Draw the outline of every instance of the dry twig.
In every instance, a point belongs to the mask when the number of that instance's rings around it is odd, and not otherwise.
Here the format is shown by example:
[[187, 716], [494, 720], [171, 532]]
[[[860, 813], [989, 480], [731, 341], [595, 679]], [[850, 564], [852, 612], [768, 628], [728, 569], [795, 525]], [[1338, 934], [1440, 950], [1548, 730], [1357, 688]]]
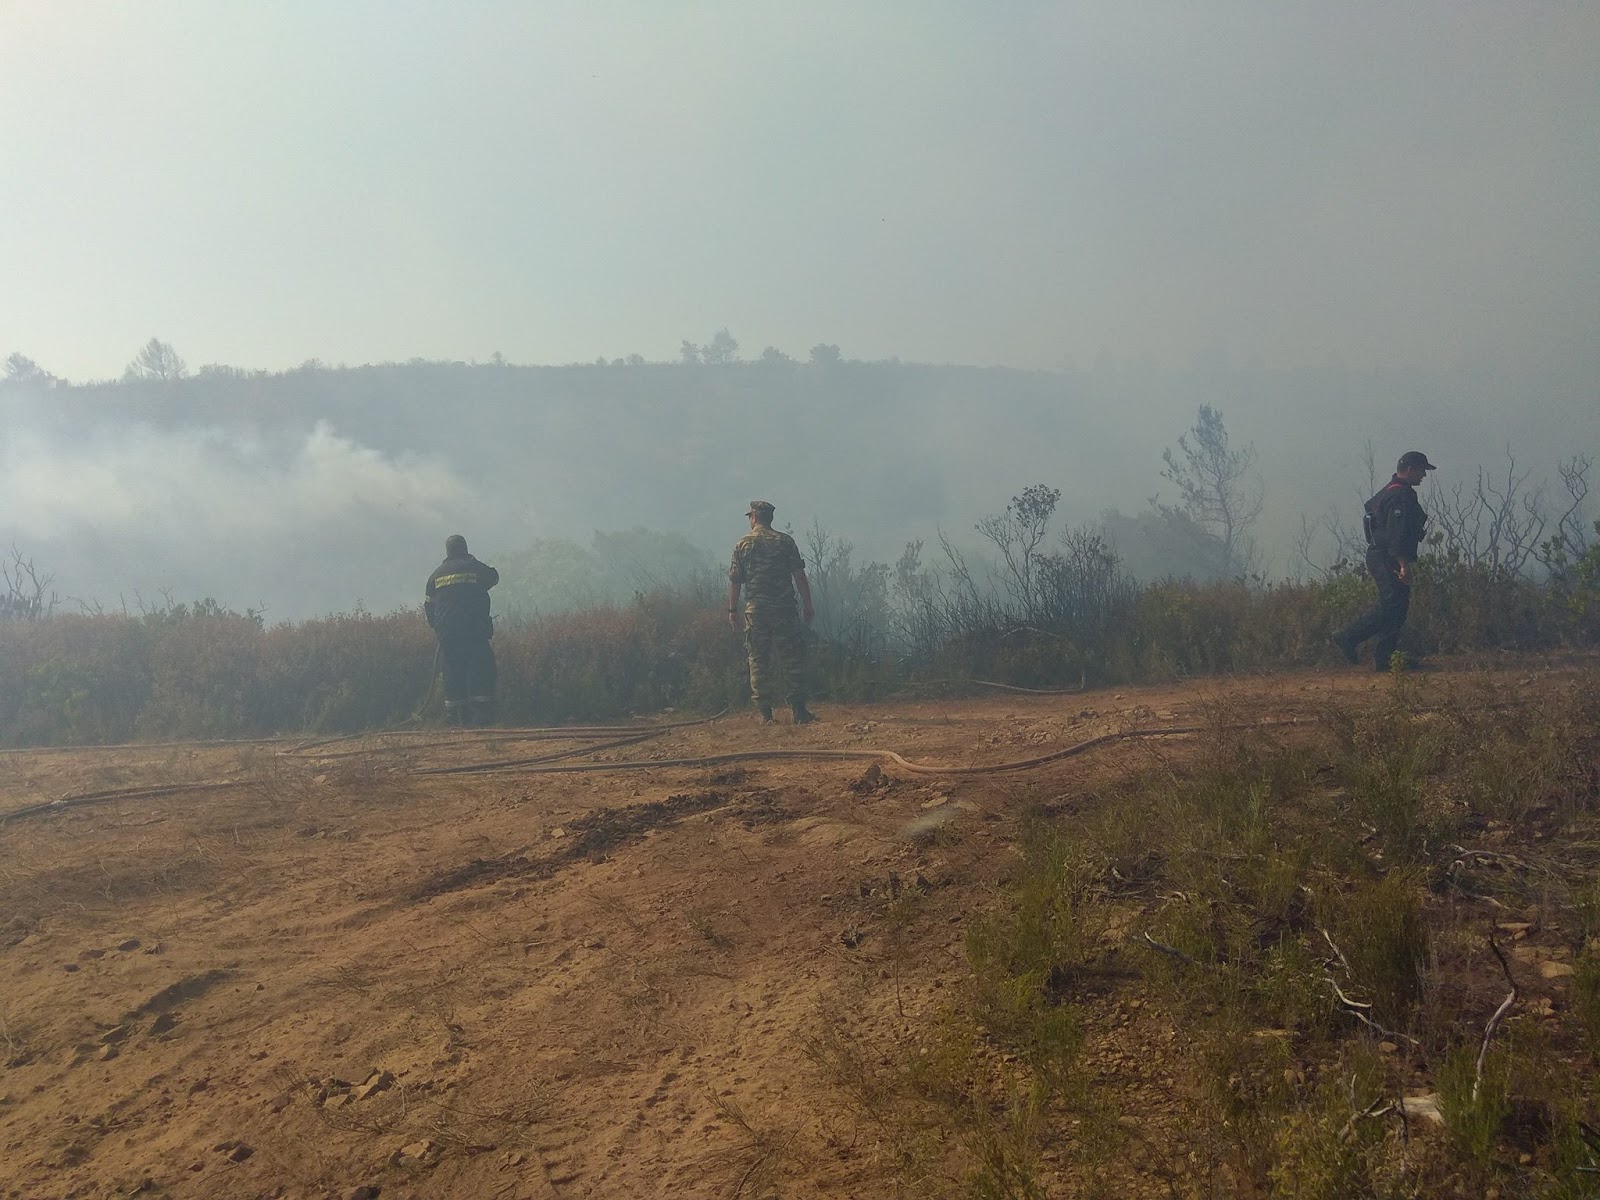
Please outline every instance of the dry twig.
[[1190, 966], [1195, 966], [1199, 965], [1196, 960], [1184, 952], [1174, 947], [1155, 940], [1147, 932], [1142, 934], [1144, 942], [1153, 949], [1165, 955], [1176, 959]]
[[1486, 1027], [1484, 1037], [1476, 1063], [1476, 1070], [1472, 1093], [1473, 1102], [1477, 1101], [1482, 1080], [1485, 1061], [1491, 1039], [1501, 1020], [1514, 1004], [1519, 996], [1519, 990], [1511, 974], [1507, 960], [1491, 933], [1488, 938], [1489, 944], [1498, 959], [1511, 990], [1491, 1017]]

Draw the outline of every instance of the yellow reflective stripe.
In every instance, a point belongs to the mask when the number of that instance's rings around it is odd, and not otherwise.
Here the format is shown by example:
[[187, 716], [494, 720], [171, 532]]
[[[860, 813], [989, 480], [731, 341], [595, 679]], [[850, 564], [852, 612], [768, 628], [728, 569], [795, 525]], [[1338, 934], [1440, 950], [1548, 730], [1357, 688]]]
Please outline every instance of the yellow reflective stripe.
[[434, 583], [436, 588], [464, 583], [477, 583], [476, 572], [466, 572], [442, 576], [435, 579]]

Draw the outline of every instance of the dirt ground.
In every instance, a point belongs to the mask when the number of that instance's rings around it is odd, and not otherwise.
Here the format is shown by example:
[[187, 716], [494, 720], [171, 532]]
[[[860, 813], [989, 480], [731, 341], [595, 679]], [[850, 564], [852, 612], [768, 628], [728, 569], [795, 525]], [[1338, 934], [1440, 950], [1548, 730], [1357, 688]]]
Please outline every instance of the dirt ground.
[[[866, 1040], [910, 1037], [964, 973], [963, 925], [1009, 869], [1017, 814], [1053, 800], [1062, 811], [1116, 775], [1195, 750], [1196, 736], [1121, 740], [1026, 771], [968, 776], [918, 775], [865, 759], [768, 759], [607, 772], [421, 774], [431, 768], [550, 755], [620, 738], [428, 731], [322, 743], [187, 744], [5, 753], [1, 758], [0, 926], [0, 1197], [376, 1197], [878, 1196], [892, 1193], [874, 1139], [805, 1052], [808, 1040], [843, 1024]], [[772, 749], [893, 750], [914, 762], [970, 765], [1026, 759], [1126, 729], [1297, 717], [1378, 701], [1386, 681], [1343, 670], [1047, 696], [1005, 693], [973, 699], [819, 707], [818, 725], [761, 727], [741, 714], [597, 752], [600, 761], [652, 761]], [[1169, 1104], [1183, 1049], [1127, 995], [1110, 997], [1091, 1015], [1089, 1063], [1158, 1112]], [[926, 892], [917, 923], [891, 956], [884, 912], [890, 896], [909, 886]], [[1184, 1194], [1181, 1143], [1148, 1174], [1152, 1194]], [[42, 801], [194, 782], [219, 785], [152, 795], [112, 795], [24, 814]], [[1543, 667], [1522, 662], [1496, 669], [1508, 688], [1527, 684]]]

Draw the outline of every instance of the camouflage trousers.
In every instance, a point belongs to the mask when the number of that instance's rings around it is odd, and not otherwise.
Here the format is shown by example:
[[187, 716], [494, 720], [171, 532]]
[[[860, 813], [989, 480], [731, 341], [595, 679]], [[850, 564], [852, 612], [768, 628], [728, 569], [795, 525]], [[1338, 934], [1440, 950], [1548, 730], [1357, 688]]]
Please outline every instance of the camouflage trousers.
[[750, 612], [745, 613], [745, 636], [752, 696], [757, 706], [770, 705], [779, 697], [792, 704], [805, 702], [807, 654], [804, 628], [796, 611], [791, 608], [786, 610]]

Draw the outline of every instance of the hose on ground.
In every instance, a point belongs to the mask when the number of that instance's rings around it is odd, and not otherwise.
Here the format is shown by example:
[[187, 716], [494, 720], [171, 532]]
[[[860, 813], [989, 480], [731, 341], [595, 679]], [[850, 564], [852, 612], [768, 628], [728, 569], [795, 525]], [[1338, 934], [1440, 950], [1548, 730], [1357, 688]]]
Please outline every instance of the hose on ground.
[[[647, 741], [679, 726], [667, 727], [596, 745], [578, 747], [535, 758], [503, 760], [421, 769], [410, 773], [417, 776], [511, 773], [522, 775], [624, 772], [657, 769], [710, 767], [749, 761], [805, 760], [818, 761], [884, 761], [915, 775], [968, 777], [1031, 770], [1120, 741], [1299, 725], [1316, 722], [1314, 717], [1290, 717], [1251, 722], [1137, 728], [1103, 734], [1050, 753], [1000, 763], [956, 765], [916, 763], [885, 747], [844, 750], [812, 749], [761, 749], [681, 758], [570, 764], [556, 761]], [[217, 791], [259, 785], [259, 780], [232, 780], [110, 790], [79, 794], [33, 805], [0, 816], [0, 823], [120, 800], [153, 798], [205, 790]]]

